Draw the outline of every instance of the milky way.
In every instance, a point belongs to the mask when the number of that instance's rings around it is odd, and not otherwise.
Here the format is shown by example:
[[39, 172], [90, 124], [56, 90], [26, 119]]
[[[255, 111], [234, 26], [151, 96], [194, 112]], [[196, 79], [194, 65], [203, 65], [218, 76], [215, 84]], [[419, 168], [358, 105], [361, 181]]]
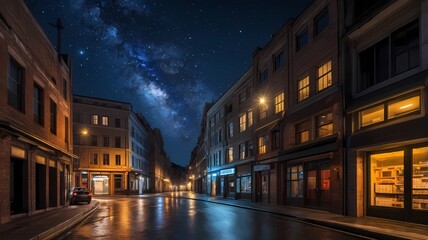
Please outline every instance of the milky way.
[[307, 1], [292, 4], [286, 1], [270, 0], [227, 1], [143, 0], [25, 0], [28, 6], [54, 45], [56, 44], [55, 31], [48, 23], [54, 23], [59, 16], [64, 25], [62, 51], [71, 55], [73, 64], [73, 90], [75, 94], [86, 95], [132, 103], [134, 112], [142, 112], [152, 126], [160, 128], [164, 137], [166, 150], [172, 161], [184, 166], [188, 163], [191, 149], [195, 146], [200, 128], [200, 120], [204, 104], [218, 98], [250, 66], [252, 51], [258, 46], [263, 46], [287, 19], [294, 16], [306, 5]]

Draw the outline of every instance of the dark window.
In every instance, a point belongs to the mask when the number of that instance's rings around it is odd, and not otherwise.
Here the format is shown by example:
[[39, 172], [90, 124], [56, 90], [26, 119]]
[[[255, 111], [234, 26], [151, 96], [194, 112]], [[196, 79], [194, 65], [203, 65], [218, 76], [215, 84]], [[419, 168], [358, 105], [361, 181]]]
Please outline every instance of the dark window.
[[90, 164], [97, 165], [98, 165], [98, 154], [96, 153], [94, 153], [91, 160]]
[[363, 51], [359, 53], [359, 80], [357, 84], [357, 92], [360, 92], [390, 78], [391, 77], [419, 66], [419, 20], [415, 20], [396, 31], [390, 36], [380, 41]]
[[63, 81], [63, 96], [66, 101], [68, 98], [68, 93], [67, 82], [64, 78]]
[[44, 114], [43, 105], [43, 92], [42, 88], [37, 85], [34, 85], [34, 118], [35, 122], [43, 126], [43, 118]]
[[308, 31], [306, 28], [305, 30], [301, 32], [301, 33], [297, 35], [296, 39], [296, 43], [297, 51], [298, 51], [308, 44]]
[[381, 4], [390, 1], [388, 0], [354, 0], [354, 17], [357, 18], [361, 17], [362, 16], [366, 13], [367, 13]]
[[122, 175], [119, 175], [115, 174], [114, 177], [115, 185], [114, 183], [115, 189], [121, 189], [122, 187]]
[[91, 145], [93, 146], [97, 146], [98, 145], [97, 142], [97, 136], [96, 135], [92, 135], [91, 138]]
[[109, 147], [109, 136], [104, 136], [103, 141], [103, 146], [105, 147]]
[[264, 82], [268, 80], [268, 69], [264, 69], [264, 70], [260, 72], [260, 83]]
[[328, 26], [329, 24], [329, 14], [327, 6], [315, 19], [315, 35], [317, 35], [324, 31]]
[[119, 166], [121, 165], [121, 155], [116, 155], [115, 158], [116, 165]]
[[109, 154], [103, 154], [103, 165], [109, 165]]
[[227, 113], [231, 113], [233, 110], [233, 105], [232, 104], [228, 104], [227, 107]]
[[115, 137], [115, 146], [116, 148], [120, 148], [121, 146], [121, 138], [122, 137], [119, 136]]
[[51, 133], [56, 135], [57, 131], [57, 105], [51, 98], [50, 103], [50, 129]]
[[283, 51], [282, 51], [274, 57], [274, 67], [275, 71], [282, 67], [285, 63], [285, 55]]
[[23, 67], [18, 64], [12, 57], [9, 57], [8, 86], [8, 104], [18, 110], [24, 113], [24, 71]]
[[273, 131], [272, 134], [272, 144], [273, 142], [272, 146], [273, 150], [281, 148], [280, 147], [280, 132], [278, 131]]
[[391, 39], [392, 47], [392, 66], [394, 75], [396, 75], [409, 70], [418, 66], [420, 61], [419, 56], [419, 19], [408, 24], [392, 34], [392, 41]]
[[121, 122], [119, 118], [116, 118], [115, 121], [115, 126], [116, 128], [120, 128], [121, 126]]

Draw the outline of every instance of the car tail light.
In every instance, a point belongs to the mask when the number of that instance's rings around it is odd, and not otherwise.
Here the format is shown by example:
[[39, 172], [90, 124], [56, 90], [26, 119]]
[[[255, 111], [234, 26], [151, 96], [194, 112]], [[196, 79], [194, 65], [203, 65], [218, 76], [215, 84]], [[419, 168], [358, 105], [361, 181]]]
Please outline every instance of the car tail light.
[[75, 192], [74, 191], [72, 195], [75, 196], [78, 194]]

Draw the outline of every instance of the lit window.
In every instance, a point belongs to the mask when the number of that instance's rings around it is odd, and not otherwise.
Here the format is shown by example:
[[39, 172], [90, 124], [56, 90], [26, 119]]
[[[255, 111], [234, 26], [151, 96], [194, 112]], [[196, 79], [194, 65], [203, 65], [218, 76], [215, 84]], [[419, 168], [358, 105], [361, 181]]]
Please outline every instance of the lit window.
[[91, 124], [98, 125], [98, 115], [91, 115]]
[[240, 116], [240, 132], [242, 132], [246, 130], [246, 122], [247, 114], [244, 114]]
[[306, 122], [301, 123], [297, 125], [296, 126], [296, 143], [303, 143], [309, 141], [310, 137], [310, 121], [306, 121]]
[[283, 92], [279, 94], [275, 97], [274, 102], [275, 100], [275, 113], [278, 113], [284, 111], [284, 94]]
[[360, 116], [361, 122], [361, 126], [363, 127], [377, 123], [384, 121], [384, 105], [380, 105], [375, 107], [374, 107], [361, 111], [361, 118]]
[[332, 81], [331, 60], [320, 67], [318, 69], [318, 91], [320, 91], [332, 85]]
[[104, 126], [108, 126], [108, 121], [109, 123], [108, 118], [107, 116], [103, 116], [102, 119], [102, 125]]
[[302, 79], [298, 81], [298, 101], [300, 102], [308, 98], [309, 96], [309, 76], [307, 76]]
[[227, 162], [229, 163], [233, 161], [234, 160], [233, 157], [233, 147], [231, 147], [227, 149]]
[[263, 154], [266, 153], [267, 147], [267, 143], [268, 137], [266, 136], [261, 136], [263, 137], [259, 137], [258, 140], [259, 150], [259, 154]]
[[370, 204], [373, 206], [404, 208], [404, 186], [405, 188], [404, 179], [404, 151], [398, 151], [394, 152], [390, 152], [370, 155], [370, 163], [371, 173], [370, 177], [372, 189], [371, 190], [371, 200]]
[[322, 137], [332, 135], [333, 133], [333, 115], [330, 111], [330, 113], [320, 115], [317, 117], [317, 121], [318, 137]]
[[391, 119], [407, 115], [415, 112], [419, 112], [420, 108], [420, 95], [416, 96], [389, 103], [388, 104], [388, 119]]
[[287, 167], [287, 196], [290, 197], [303, 198], [303, 191], [304, 187], [303, 182], [303, 165], [299, 165], [297, 166]]
[[418, 148], [412, 150], [413, 167], [412, 192], [412, 203], [413, 209], [422, 210], [428, 210], [427, 191], [428, 187], [428, 183], [426, 180], [426, 176], [428, 176], [428, 147], [424, 147]]

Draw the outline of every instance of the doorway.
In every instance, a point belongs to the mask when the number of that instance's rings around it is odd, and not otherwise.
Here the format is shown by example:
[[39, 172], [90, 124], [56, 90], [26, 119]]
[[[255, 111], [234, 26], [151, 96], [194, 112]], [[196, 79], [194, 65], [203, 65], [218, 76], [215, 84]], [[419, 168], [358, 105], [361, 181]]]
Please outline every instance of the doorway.
[[330, 160], [326, 160], [322, 161], [311, 162], [306, 164], [306, 192], [305, 201], [306, 205], [313, 207], [320, 208], [328, 208], [330, 203], [330, 188], [331, 174], [329, 166], [330, 166]]

